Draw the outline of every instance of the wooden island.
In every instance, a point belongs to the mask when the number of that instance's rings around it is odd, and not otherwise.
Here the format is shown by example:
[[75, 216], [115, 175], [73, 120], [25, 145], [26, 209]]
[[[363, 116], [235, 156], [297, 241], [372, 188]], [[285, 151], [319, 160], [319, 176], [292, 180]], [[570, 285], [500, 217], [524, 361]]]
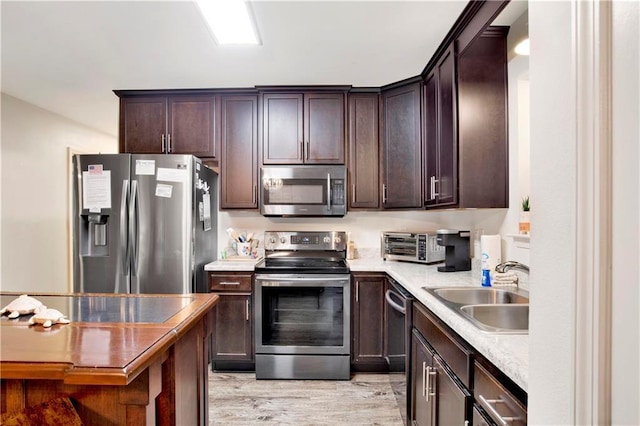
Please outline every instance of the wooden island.
[[[38, 325], [28, 326], [29, 314], [13, 320], [3, 316], [0, 321], [0, 413], [12, 412], [63, 396], [71, 398], [84, 424], [117, 425], [208, 425], [208, 350], [213, 318], [212, 310], [219, 296], [211, 294], [162, 295], [80, 294], [30, 294], [51, 308], [59, 309], [72, 323], [55, 325], [48, 329]], [[0, 307], [4, 307], [20, 294], [0, 293]]]

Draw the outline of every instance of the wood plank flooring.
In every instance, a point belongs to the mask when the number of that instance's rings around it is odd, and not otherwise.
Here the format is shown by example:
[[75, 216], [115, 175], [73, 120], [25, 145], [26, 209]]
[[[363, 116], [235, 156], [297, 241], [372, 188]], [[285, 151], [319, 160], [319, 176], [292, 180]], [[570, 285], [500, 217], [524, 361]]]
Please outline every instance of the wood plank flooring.
[[216, 425], [356, 425], [376, 425], [403, 426], [403, 421], [391, 386], [395, 381], [393, 375], [383, 374], [353, 374], [350, 381], [284, 380], [256, 380], [253, 373], [209, 373], [209, 425]]

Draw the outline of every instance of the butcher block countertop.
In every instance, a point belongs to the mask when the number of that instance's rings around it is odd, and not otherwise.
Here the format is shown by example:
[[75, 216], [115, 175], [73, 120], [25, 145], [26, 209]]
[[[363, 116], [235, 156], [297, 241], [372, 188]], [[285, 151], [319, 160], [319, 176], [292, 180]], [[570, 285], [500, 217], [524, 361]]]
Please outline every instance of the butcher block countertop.
[[[66, 384], [127, 385], [160, 357], [196, 323], [200, 321], [215, 305], [218, 296], [209, 294], [163, 295], [50, 294], [30, 294], [48, 307], [58, 309], [71, 320], [71, 324], [58, 324], [46, 329], [41, 325], [28, 325], [29, 314], [10, 320], [4, 314], [0, 320], [0, 379], [46, 379], [59, 380]], [[0, 293], [0, 306], [4, 307], [20, 293]]]

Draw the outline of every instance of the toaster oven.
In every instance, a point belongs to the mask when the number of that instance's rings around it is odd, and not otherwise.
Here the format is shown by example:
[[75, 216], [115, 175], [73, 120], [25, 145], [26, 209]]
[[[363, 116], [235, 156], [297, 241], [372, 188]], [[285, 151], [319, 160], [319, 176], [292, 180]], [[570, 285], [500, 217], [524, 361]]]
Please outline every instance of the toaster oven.
[[426, 232], [382, 232], [381, 237], [381, 255], [384, 260], [396, 260], [428, 264], [441, 262], [445, 260], [446, 247], [438, 245], [436, 231], [428, 231]]

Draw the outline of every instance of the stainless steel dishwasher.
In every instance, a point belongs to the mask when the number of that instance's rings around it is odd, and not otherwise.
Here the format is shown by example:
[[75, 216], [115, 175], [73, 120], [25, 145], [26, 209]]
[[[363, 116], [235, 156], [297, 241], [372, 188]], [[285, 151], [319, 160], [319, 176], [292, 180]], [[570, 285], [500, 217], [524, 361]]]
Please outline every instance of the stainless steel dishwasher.
[[390, 373], [389, 377], [404, 423], [407, 424], [407, 411], [409, 396], [408, 381], [406, 375], [409, 370], [410, 337], [411, 329], [411, 315], [413, 296], [392, 278], [388, 278], [388, 287], [385, 295], [387, 320], [387, 346], [385, 350]]

